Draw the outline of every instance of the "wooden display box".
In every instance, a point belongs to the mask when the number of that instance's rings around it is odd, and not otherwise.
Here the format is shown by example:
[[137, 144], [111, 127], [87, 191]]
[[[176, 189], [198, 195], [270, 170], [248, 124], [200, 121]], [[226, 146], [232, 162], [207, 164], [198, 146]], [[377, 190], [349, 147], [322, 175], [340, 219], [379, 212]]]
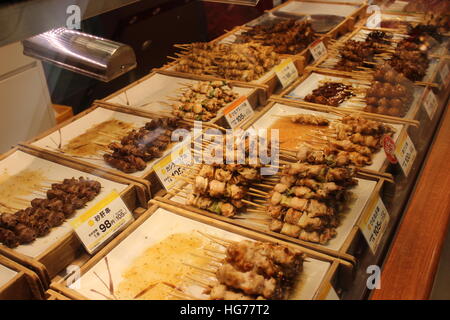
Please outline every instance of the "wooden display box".
[[[247, 129], [251, 127], [256, 130], [259, 129], [264, 129], [268, 124], [269, 128], [281, 115], [289, 116], [300, 113], [311, 114], [331, 119], [339, 118], [339, 116], [334, 113], [334, 110], [350, 115], [355, 113], [350, 111], [342, 110], [340, 108], [304, 103], [290, 99], [281, 99], [276, 97], [270, 99], [269, 103], [260, 111], [256, 117], [251, 120], [253, 121], [243, 128]], [[410, 123], [396, 118], [386, 117], [376, 117], [379, 115], [364, 113], [358, 113], [358, 115], [387, 123], [394, 127], [396, 132], [393, 138], [394, 142], [397, 141], [398, 137], [405, 131]], [[374, 155], [372, 164], [363, 168], [379, 172], [386, 172], [389, 162], [386, 158], [384, 150], [381, 149]]]
[[0, 255], [0, 300], [40, 300], [44, 299], [44, 292], [42, 284], [39, 278], [35, 273], [19, 264], [5, 257]]
[[[145, 196], [147, 201], [151, 198], [151, 194], [158, 191], [161, 187], [152, 167], [159, 159], [155, 159], [148, 163], [145, 170], [130, 174], [124, 173], [108, 165], [100, 155], [95, 158], [72, 156], [61, 152], [61, 148], [55, 147], [55, 142], [63, 147], [70, 140], [84, 133], [90, 128], [107, 120], [115, 119], [135, 124], [141, 126], [155, 118], [148, 115], [148, 113], [137, 110], [100, 103], [96, 103], [90, 108], [61, 124], [22, 144], [21, 145], [31, 149], [37, 150], [43, 153], [55, 155], [60, 158], [76, 164], [79, 164], [90, 170], [96, 170], [116, 176], [120, 178], [129, 180], [140, 186], [144, 186], [145, 192]], [[171, 150], [170, 146], [164, 153], [164, 155], [168, 154]], [[111, 137], [109, 141], [118, 140]]]
[[[330, 39], [335, 39], [340, 36], [348, 33], [353, 30], [353, 19], [346, 19], [333, 29], [334, 31], [319, 36], [315, 41], [322, 41], [327, 47]], [[304, 66], [314, 63], [314, 59], [311, 54], [310, 49], [311, 44], [302, 51], [294, 55], [288, 54], [280, 54], [281, 59], [286, 59], [290, 58], [296, 61], [296, 60], [303, 61]], [[246, 30], [245, 26], [239, 26], [219, 37], [211, 41], [211, 43], [217, 42], [220, 43], [227, 43], [231, 42], [234, 43], [236, 35]], [[281, 87], [277, 85], [275, 90], [270, 91], [270, 95], [274, 93], [279, 91]], [[301, 69], [297, 67], [300, 77], [302, 74]], [[255, 20], [255, 21], [262, 18], [260, 17]], [[271, 13], [266, 13], [267, 15]]]
[[45, 294], [46, 294], [46, 300], [51, 300], [64, 301], [71, 300], [60, 293], [55, 291], [51, 289], [50, 289], [48, 290], [47, 290]]
[[[113, 106], [126, 108], [123, 110], [133, 110], [138, 111], [150, 117], [157, 115], [161, 116], [171, 114], [173, 108], [163, 104], [172, 102], [167, 98], [174, 98], [180, 93], [179, 89], [183, 87], [183, 84], [192, 84], [198, 81], [211, 81], [218, 80], [214, 77], [205, 75], [183, 74], [176, 72], [160, 69], [156, 69], [146, 76], [132, 83], [126, 87], [99, 101], [103, 104], [108, 104]], [[244, 82], [232, 80], [228, 81], [235, 91], [241, 96], [245, 96], [254, 110], [266, 103], [267, 98], [264, 86], [260, 85], [251, 84]], [[211, 123], [219, 124], [224, 127], [228, 126], [222, 112], [225, 107], [218, 111], [218, 113], [216, 117], [204, 123]]]
[[[61, 181], [65, 178], [80, 177], [87, 177], [99, 181], [102, 185], [102, 190], [96, 198], [88, 203], [86, 208], [78, 210], [72, 219], [91, 207], [106, 195], [115, 190], [119, 193], [122, 199], [131, 212], [147, 205], [143, 186], [135, 184], [134, 182], [106, 172], [86, 167], [81, 164], [67, 160], [56, 155], [35, 150], [24, 147], [17, 147], [0, 157], [0, 168], [13, 175], [26, 170], [32, 170], [45, 172], [45, 178]], [[82, 244], [69, 224], [68, 219], [60, 226], [52, 229], [49, 234], [44, 237], [38, 238], [30, 244], [22, 245], [12, 249], [0, 244], [0, 253], [34, 271], [39, 277], [44, 287], [47, 288], [52, 278], [67, 266], [84, 250]], [[29, 194], [29, 201], [36, 195]], [[29, 205], [22, 204], [21, 209]]]
[[[245, 238], [258, 241], [278, 243], [303, 251], [308, 257], [308, 264], [313, 267], [317, 266], [313, 273], [308, 273], [309, 267], [305, 267], [304, 271], [305, 275], [300, 295], [305, 295], [313, 299], [326, 299], [331, 292], [346, 286], [341, 275], [350, 273], [352, 269], [351, 263], [301, 246], [270, 237], [263, 234], [242, 228], [197, 214], [181, 207], [157, 201], [151, 199], [153, 206], [137, 220], [123, 233], [106, 246], [94, 257], [81, 267], [80, 278], [81, 287], [73, 289], [67, 286], [68, 281], [61, 280], [51, 284], [51, 289], [69, 298], [78, 300], [91, 299], [96, 299], [92, 294], [93, 290], [100, 292], [105, 292], [104, 286], [90, 281], [90, 275], [94, 273], [101, 278], [111, 276], [110, 283], [114, 283], [114, 288], [118, 288], [117, 282], [120, 278], [121, 270], [127, 267], [131, 262], [127, 261], [125, 266], [117, 266], [116, 264], [122, 250], [133, 247], [135, 250], [142, 251], [146, 248], [139, 248], [139, 244], [144, 247], [147, 245], [135, 242], [138, 238], [152, 230], [154, 239], [152, 243], [157, 243], [162, 239], [154, 232], [158, 232], [165, 236], [184, 230], [193, 234], [197, 230], [217, 235], [228, 236], [236, 240]], [[97, 296], [105, 299], [111, 292]], [[140, 254], [136, 252], [126, 256], [129, 258]], [[109, 261], [107, 269], [103, 266], [103, 261]], [[174, 220], [173, 224], [170, 218]], [[169, 226], [173, 225], [175, 229]]]
[[[281, 84], [272, 67], [272, 70], [269, 71], [260, 78], [258, 79], [246, 83], [253, 85], [257, 85], [264, 88], [266, 92], [266, 96], [268, 97], [281, 88]], [[154, 69], [157, 71], [171, 71], [171, 74], [175, 76], [179, 76], [181, 77], [189, 74], [174, 70], [177, 63], [177, 59], [159, 69]], [[293, 62], [299, 74], [303, 74], [302, 73], [306, 65], [303, 57], [299, 56], [294, 57]], [[217, 80], [229, 80], [217, 77], [216, 77], [211, 78]], [[281, 60], [280, 64], [282, 64], [285, 59]]]
[[[354, 228], [358, 229], [358, 225], [363, 216], [369, 214], [368, 210], [370, 209], [368, 205], [373, 199], [379, 197], [379, 191], [384, 183], [384, 179], [365, 180], [363, 190], [367, 189], [369, 193], [365, 195], [364, 199], [359, 201], [357, 208], [347, 213], [348, 220], [337, 228], [338, 235], [343, 232], [335, 242], [330, 239], [330, 244], [324, 245], [306, 241], [295, 238], [276, 232], [270, 231], [267, 224], [256, 222], [251, 219], [255, 217], [250, 213], [242, 213], [236, 218], [230, 218], [215, 214], [211, 212], [191, 206], [186, 205], [184, 199], [167, 193], [164, 197], [155, 197], [154, 199], [172, 206], [182, 206], [193, 212], [200, 214], [209, 218], [218, 220], [228, 224], [249, 229], [271, 237], [294, 243], [310, 249], [316, 251], [348, 261], [356, 264], [356, 260], [352, 254], [348, 252], [348, 248], [354, 243], [356, 236]], [[178, 187], [189, 190], [188, 185], [183, 185]], [[360, 184], [364, 180], [360, 178]]]
[[[319, 9], [313, 13], [318, 15], [323, 14], [328, 9], [333, 16], [337, 13], [341, 13], [344, 18], [344, 20], [329, 31], [323, 36], [327, 37], [336, 38], [344, 34], [343, 31], [351, 29], [358, 22], [365, 18], [368, 4], [364, 3], [357, 3], [342, 1], [339, 2], [322, 0], [317, 1], [313, 0], [289, 0], [282, 4], [268, 11], [270, 12], [283, 11], [295, 15], [308, 15], [312, 5], [315, 9]], [[298, 4], [304, 4], [308, 7], [305, 11]]]

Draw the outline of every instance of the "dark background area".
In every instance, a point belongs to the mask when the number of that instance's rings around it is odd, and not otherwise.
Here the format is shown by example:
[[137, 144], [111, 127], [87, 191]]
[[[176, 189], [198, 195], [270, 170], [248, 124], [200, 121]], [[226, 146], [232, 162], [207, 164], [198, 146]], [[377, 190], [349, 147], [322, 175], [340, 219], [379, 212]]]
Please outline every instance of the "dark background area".
[[89, 107], [95, 99], [101, 99], [146, 75], [154, 68], [163, 66], [167, 61], [167, 56], [171, 56], [176, 51], [172, 44], [202, 41], [208, 41], [239, 25], [258, 17], [266, 10], [272, 8], [272, 0], [261, 0], [257, 7], [253, 7], [206, 2], [195, 0], [155, 0], [143, 1], [82, 21], [81, 31], [130, 45], [134, 49], [138, 65], [136, 69], [108, 83], [103, 82], [59, 68], [53, 65], [43, 62], [51, 97], [53, 103], [71, 106], [75, 114], [80, 112]]

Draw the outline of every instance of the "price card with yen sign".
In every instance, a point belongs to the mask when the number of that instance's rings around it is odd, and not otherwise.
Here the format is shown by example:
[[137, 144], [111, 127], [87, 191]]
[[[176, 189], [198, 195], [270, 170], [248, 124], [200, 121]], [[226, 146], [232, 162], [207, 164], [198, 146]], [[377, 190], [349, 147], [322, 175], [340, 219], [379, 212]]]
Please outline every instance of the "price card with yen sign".
[[231, 128], [235, 128], [250, 118], [254, 113], [253, 109], [248, 100], [246, 96], [242, 96], [228, 106], [224, 110], [224, 114], [227, 121]]
[[433, 92], [430, 87], [424, 99], [423, 104], [424, 107], [430, 119], [431, 120], [432, 120], [438, 108], [438, 101], [435, 94]]
[[395, 155], [406, 177], [408, 176], [411, 170], [413, 164], [417, 155], [416, 149], [412, 141], [405, 130], [400, 136], [397, 141], [395, 151]]
[[366, 212], [368, 213], [362, 220], [359, 227], [371, 250], [375, 254], [384, 233], [388, 225], [390, 218], [387, 210], [385, 206], [380, 197], [376, 197], [371, 203], [368, 210]]
[[192, 161], [191, 154], [191, 150], [190, 146], [191, 140], [190, 138], [185, 138], [186, 142], [183, 142], [180, 146], [175, 149], [169, 154], [158, 161], [158, 162], [154, 164], [153, 169], [166, 190], [168, 191], [172, 189], [175, 185], [177, 181], [175, 177], [183, 174], [185, 170], [184, 166], [179, 165], [189, 165]]
[[114, 190], [104, 198], [98, 202], [91, 208], [70, 222], [80, 240], [90, 255], [94, 253], [110, 240], [119, 232], [132, 222], [134, 219], [131, 213], [117, 191]]
[[323, 57], [327, 54], [327, 50], [322, 40], [319, 39], [317, 40], [311, 44], [309, 48], [310, 52], [314, 59], [314, 61], [317, 61]]
[[298, 76], [298, 71], [292, 59], [289, 58], [285, 60], [279, 65], [274, 68], [276, 74], [278, 78], [281, 83], [283, 88], [287, 87], [289, 85], [297, 79], [299, 75]]

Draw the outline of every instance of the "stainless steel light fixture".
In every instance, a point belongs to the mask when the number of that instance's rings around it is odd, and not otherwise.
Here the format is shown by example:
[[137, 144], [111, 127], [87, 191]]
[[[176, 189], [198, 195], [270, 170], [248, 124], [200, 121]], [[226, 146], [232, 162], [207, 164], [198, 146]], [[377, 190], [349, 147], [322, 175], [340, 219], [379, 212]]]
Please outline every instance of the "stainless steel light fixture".
[[130, 46], [109, 40], [66, 28], [57, 28], [32, 37], [23, 41], [24, 50], [24, 54], [34, 58], [50, 62], [69, 70], [101, 80], [107, 82], [135, 68], [137, 64], [135, 54], [133, 50]]

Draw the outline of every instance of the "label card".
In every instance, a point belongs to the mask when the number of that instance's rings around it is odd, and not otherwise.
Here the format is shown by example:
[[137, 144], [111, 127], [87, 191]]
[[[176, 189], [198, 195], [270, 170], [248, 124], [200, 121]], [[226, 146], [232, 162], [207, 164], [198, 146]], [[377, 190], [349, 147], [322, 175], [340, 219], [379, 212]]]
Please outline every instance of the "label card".
[[192, 161], [190, 144], [191, 140], [190, 137], [185, 137], [187, 141], [180, 146], [175, 149], [169, 154], [161, 159], [156, 163], [154, 164], [153, 169], [154, 170], [165, 189], [168, 191], [175, 185], [177, 180], [173, 177], [182, 175], [186, 169], [179, 166], [181, 164], [189, 165]]
[[406, 177], [408, 176], [411, 170], [413, 164], [417, 155], [416, 149], [412, 141], [408, 135], [405, 131], [399, 138], [397, 142], [395, 151], [395, 155]]
[[369, 214], [364, 218], [360, 225], [360, 229], [370, 248], [373, 254], [375, 254], [384, 233], [388, 225], [390, 218], [385, 206], [380, 197], [378, 197], [371, 205], [368, 210]]
[[80, 240], [88, 252], [92, 254], [96, 251], [134, 220], [133, 216], [122, 199], [117, 191], [113, 190], [111, 193], [97, 203], [91, 208], [70, 222]]
[[430, 119], [431, 120], [432, 120], [435, 114], [438, 107], [438, 103], [437, 99], [435, 95], [431, 89], [428, 89], [428, 92], [425, 97], [423, 103], [423, 105]]
[[318, 39], [310, 45], [309, 49], [314, 59], [314, 61], [317, 61], [323, 57], [327, 54], [327, 50], [322, 40]]
[[297, 79], [299, 75], [296, 67], [291, 58], [287, 59], [279, 65], [274, 68], [276, 74], [278, 78], [281, 83], [283, 88], [287, 87], [289, 85]]
[[224, 114], [227, 121], [231, 128], [235, 128], [250, 118], [254, 113], [253, 109], [245, 96], [242, 96], [234, 102], [224, 109]]
[[444, 87], [447, 85], [447, 81], [449, 73], [449, 68], [448, 64], [446, 60], [444, 60], [443, 64], [439, 70], [439, 75], [441, 79], [442, 86]]

